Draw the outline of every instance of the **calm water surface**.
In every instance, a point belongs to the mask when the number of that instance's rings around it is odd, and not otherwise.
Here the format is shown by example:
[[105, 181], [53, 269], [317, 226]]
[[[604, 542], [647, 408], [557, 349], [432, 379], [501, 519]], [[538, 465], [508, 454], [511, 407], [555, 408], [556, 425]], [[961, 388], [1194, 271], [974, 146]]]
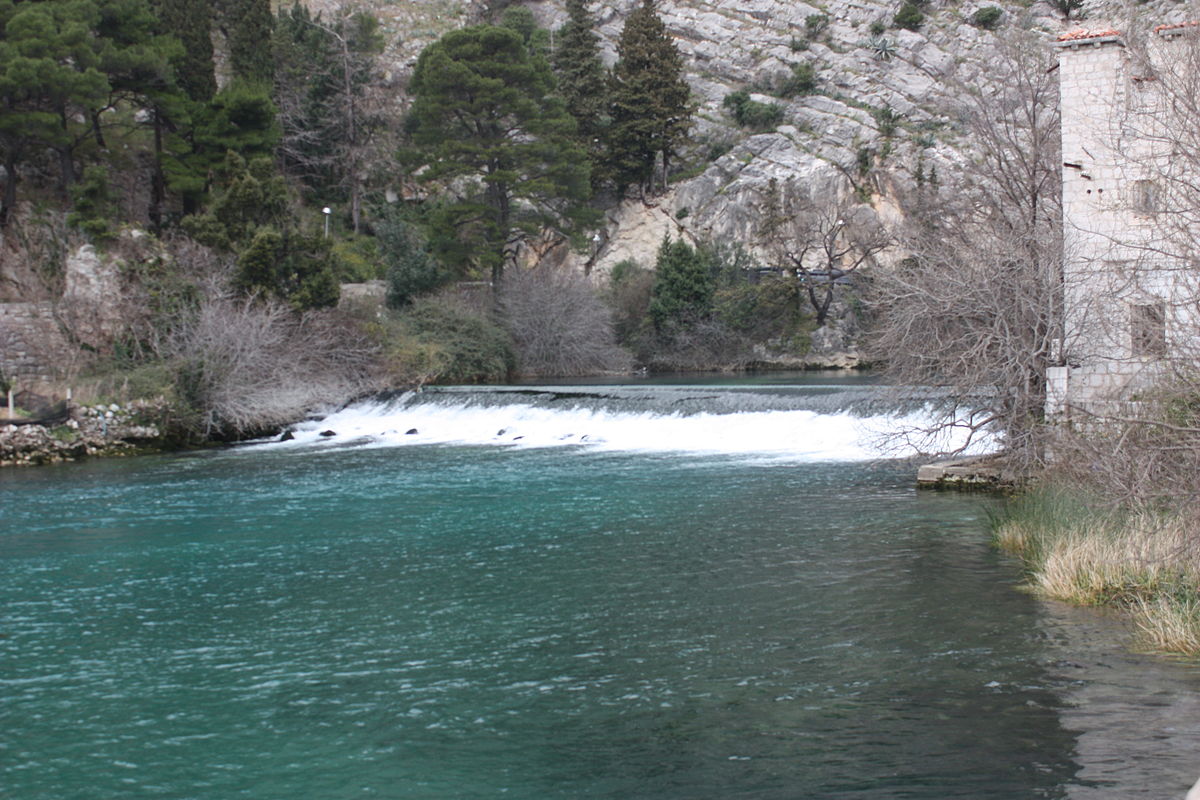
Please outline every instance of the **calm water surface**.
[[985, 499], [913, 491], [910, 468], [869, 461], [782, 462], [736, 454], [419, 444], [403, 447], [260, 448], [0, 472], [0, 796], [28, 800], [59, 798], [601, 797], [606, 798], [1180, 798], [1200, 771], [1200, 676], [1194, 666], [1127, 653], [1118, 622], [1043, 604], [1015, 589], [1016, 567], [987, 547]]

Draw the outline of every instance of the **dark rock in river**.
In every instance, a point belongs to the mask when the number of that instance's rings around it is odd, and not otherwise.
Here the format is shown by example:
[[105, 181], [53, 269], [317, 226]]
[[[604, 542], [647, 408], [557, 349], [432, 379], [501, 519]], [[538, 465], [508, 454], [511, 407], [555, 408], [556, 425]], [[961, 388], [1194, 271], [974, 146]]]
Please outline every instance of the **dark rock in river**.
[[294, 439], [294, 433], [289, 430], [283, 432], [277, 441], [283, 442], [290, 441]]
[[331, 430], [327, 430], [323, 431], [319, 434], [321, 437], [332, 437], [337, 435], [335, 431]]
[[413, 428], [406, 431], [406, 435], [411, 435], [418, 434], [418, 429], [414, 428]]

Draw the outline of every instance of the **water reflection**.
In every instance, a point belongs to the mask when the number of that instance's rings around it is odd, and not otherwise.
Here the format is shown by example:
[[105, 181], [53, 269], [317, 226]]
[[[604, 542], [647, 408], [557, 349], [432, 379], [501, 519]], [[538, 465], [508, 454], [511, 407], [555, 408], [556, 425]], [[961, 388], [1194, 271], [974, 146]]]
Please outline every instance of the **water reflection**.
[[1063, 726], [1076, 735], [1074, 759], [1080, 767], [1065, 796], [1074, 800], [1117, 800], [1121, 798], [1182, 798], [1200, 775], [1200, 664], [1132, 652], [1129, 624], [1114, 614], [1045, 601], [1042, 605], [1041, 626], [1059, 657], [1049, 668], [1061, 683], [1062, 707], [1059, 711]]

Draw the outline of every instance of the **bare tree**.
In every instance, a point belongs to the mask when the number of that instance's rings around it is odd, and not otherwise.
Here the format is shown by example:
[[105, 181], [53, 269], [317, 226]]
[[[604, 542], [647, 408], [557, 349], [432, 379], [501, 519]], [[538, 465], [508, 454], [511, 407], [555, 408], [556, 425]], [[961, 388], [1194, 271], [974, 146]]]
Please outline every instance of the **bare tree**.
[[973, 154], [963, 164], [954, 195], [928, 197], [915, 208], [902, 243], [912, 255], [898, 269], [877, 274], [868, 307], [873, 319], [869, 350], [883, 365], [887, 376], [897, 385], [935, 387], [941, 412], [926, 434], [962, 426], [969, 431], [964, 448], [981, 432], [1000, 433], [1014, 466], [1023, 467], [1042, 460], [1046, 371], [1054, 362], [1061, 317], [1061, 235], [1057, 83], [1047, 45], [1028, 35], [999, 43], [984, 85], [962, 87], [963, 104], [956, 109]]
[[382, 47], [377, 20], [361, 7], [354, 5], [335, 10], [328, 20], [298, 7], [282, 18], [279, 47], [283, 64], [277, 72], [275, 94], [283, 134], [278, 150], [287, 169], [314, 189], [330, 187], [346, 194], [354, 232], [359, 231], [368, 174], [377, 163], [383, 163], [388, 145], [383, 134], [396, 124], [399, 115], [388, 110], [394, 108], [394, 92], [384, 90], [376, 58]]
[[879, 254], [894, 244], [894, 237], [880, 222], [874, 210], [868, 205], [858, 202], [841, 187], [827, 188], [823, 196], [811, 189], [800, 189], [790, 183], [780, 186], [775, 178], [768, 182], [764, 204], [762, 234], [774, 261], [790, 264], [815, 314], [818, 327], [824, 325], [839, 290], [850, 283], [850, 276], [862, 267], [872, 264]]
[[506, 273], [498, 297], [499, 313], [517, 348], [521, 371], [525, 374], [562, 376], [627, 371], [632, 358], [616, 344], [611, 311], [597, 295], [588, 278], [581, 273], [559, 267], [539, 266], [528, 270], [511, 270]]

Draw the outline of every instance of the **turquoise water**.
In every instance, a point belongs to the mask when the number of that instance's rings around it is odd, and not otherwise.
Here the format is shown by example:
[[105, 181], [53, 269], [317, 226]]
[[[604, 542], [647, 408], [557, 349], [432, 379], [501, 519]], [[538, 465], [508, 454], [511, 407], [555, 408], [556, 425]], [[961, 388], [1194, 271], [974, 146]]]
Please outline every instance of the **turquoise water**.
[[909, 466], [858, 460], [781, 461], [738, 454], [439, 444], [364, 446], [358, 441], [342, 447], [263, 447], [0, 472], [0, 796], [18, 798], [348, 798], [352, 797], [861, 798], [1181, 797], [1196, 770], [1195, 669], [1125, 653], [1110, 624], [1075, 620], [1015, 589], [1016, 568], [986, 546], [985, 499], [913, 491]]

